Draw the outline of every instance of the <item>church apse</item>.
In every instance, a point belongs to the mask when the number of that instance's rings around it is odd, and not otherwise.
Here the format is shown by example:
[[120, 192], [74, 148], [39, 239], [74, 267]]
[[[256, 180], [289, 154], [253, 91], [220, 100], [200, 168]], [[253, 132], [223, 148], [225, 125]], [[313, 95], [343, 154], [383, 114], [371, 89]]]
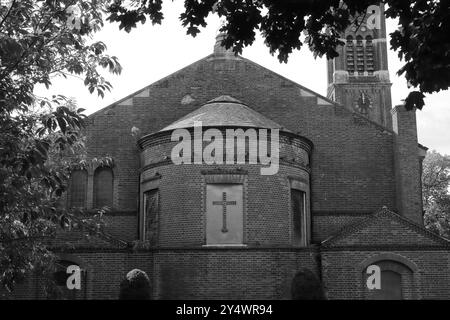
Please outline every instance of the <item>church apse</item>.
[[[171, 141], [172, 132], [179, 126], [185, 126], [186, 131], [194, 133], [188, 116], [177, 124], [169, 126], [159, 132], [142, 137], [139, 141], [143, 162], [141, 170], [141, 221], [146, 221], [146, 215], [155, 215], [147, 201], [150, 192], [158, 193], [159, 227], [152, 227], [159, 233], [157, 242], [161, 246], [196, 246], [225, 245], [262, 246], [291, 246], [295, 242], [305, 246], [309, 243], [309, 213], [310, 197], [309, 182], [311, 142], [307, 139], [287, 131], [281, 130], [279, 136], [279, 171], [272, 175], [261, 174], [261, 168], [265, 166], [256, 156], [256, 163], [251, 162], [253, 145], [249, 136], [234, 136], [236, 143], [234, 150], [227, 149], [226, 140], [222, 141], [224, 149], [222, 163], [192, 162], [177, 164], [172, 161], [172, 151], [179, 141]], [[271, 127], [278, 125], [268, 121], [246, 106], [240, 114], [234, 113], [240, 122], [231, 123], [227, 111], [227, 104], [234, 104], [241, 109], [239, 102], [223, 100], [207, 103], [210, 112], [214, 112], [214, 121], [222, 117], [220, 124], [208, 119], [208, 114], [204, 109], [197, 112], [203, 117], [204, 131], [213, 126], [225, 135], [230, 128], [235, 129], [243, 125], [242, 133], [247, 133], [254, 129], [260, 129], [256, 125]], [[292, 217], [290, 189], [302, 191], [304, 195], [301, 206], [302, 218], [296, 220]], [[295, 235], [294, 220], [304, 228], [302, 241], [294, 241]], [[240, 137], [244, 138], [245, 151], [241, 158], [237, 151]], [[141, 240], [147, 239], [145, 228], [149, 229], [148, 223], [142, 223], [146, 226], [141, 228]], [[233, 152], [234, 161], [230, 163], [225, 161], [229, 152]], [[203, 151], [212, 142], [202, 141]], [[194, 160], [196, 151], [193, 145], [190, 151]], [[192, 118], [198, 119], [196, 111]], [[266, 152], [270, 153], [270, 147]]]
[[[257, 259], [267, 260], [267, 265], [260, 267], [259, 273], [262, 278], [269, 277], [274, 267], [281, 268], [284, 281], [262, 290], [259, 296], [263, 298], [276, 293], [263, 290], [279, 290], [287, 298], [289, 281], [300, 266], [298, 260], [305, 259], [307, 265], [316, 264], [312, 251], [310, 225], [310, 155], [313, 146], [309, 140], [287, 130], [233, 98], [224, 96], [214, 99], [195, 111], [158, 132], [142, 137], [139, 142], [143, 159], [140, 182], [140, 238], [151, 248], [163, 250], [178, 248], [191, 252], [201, 256], [195, 265], [209, 275], [211, 286], [221, 292], [221, 297], [226, 296], [227, 289], [216, 281], [220, 273], [229, 274], [227, 270], [232, 262], [241, 264], [249, 253]], [[240, 158], [237, 146], [238, 136], [234, 137], [237, 144], [233, 150], [226, 148], [226, 139], [222, 142], [224, 147], [223, 162], [209, 164], [204, 161], [175, 164], [171, 158], [172, 151], [178, 142], [171, 139], [173, 131], [182, 127], [194, 135], [191, 119], [202, 120], [204, 134], [207, 129], [213, 127], [226, 136], [227, 130], [241, 128], [244, 134], [245, 154]], [[248, 136], [253, 129], [275, 129], [279, 130], [279, 171], [271, 175], [261, 174], [261, 168], [265, 166], [258, 158], [256, 163], [251, 162], [253, 148], [257, 147]], [[184, 297], [198, 297], [191, 286], [196, 286], [187, 279], [182, 262], [172, 265], [162, 252], [158, 264], [164, 279], [159, 295], [173, 297], [175, 293]], [[240, 276], [249, 280], [241, 287], [243, 299], [258, 283], [251, 282], [252, 276]], [[171, 287], [170, 280], [176, 274], [186, 282], [183, 289]], [[226, 161], [228, 152], [233, 152], [234, 161], [231, 165]], [[194, 160], [196, 151], [193, 145], [190, 151]], [[246, 273], [245, 269], [237, 268], [236, 274]], [[203, 141], [203, 151], [211, 142]], [[237, 288], [229, 288], [231, 297], [231, 292], [236, 293]], [[287, 266], [281, 263], [286, 259], [290, 261]], [[210, 292], [209, 298], [218, 295]], [[230, 286], [236, 282], [229, 279]], [[281, 258], [273, 260], [273, 255]], [[269, 147], [266, 152], [272, 152]]]

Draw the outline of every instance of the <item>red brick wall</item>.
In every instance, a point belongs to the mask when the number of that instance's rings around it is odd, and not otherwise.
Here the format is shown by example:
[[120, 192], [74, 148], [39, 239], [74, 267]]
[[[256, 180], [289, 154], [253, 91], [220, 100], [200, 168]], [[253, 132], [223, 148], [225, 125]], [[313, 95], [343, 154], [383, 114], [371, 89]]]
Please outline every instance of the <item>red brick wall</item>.
[[395, 163], [395, 176], [397, 185], [397, 205], [401, 214], [418, 223], [423, 224], [422, 202], [421, 193], [421, 179], [420, 172], [419, 151], [417, 139], [417, 131], [415, 110], [411, 111], [407, 111], [404, 106], [400, 105], [395, 107], [392, 111], [393, 116], [394, 142], [395, 151], [394, 155]]
[[262, 250], [231, 249], [227, 250], [221, 249], [207, 249], [209, 250], [165, 251], [155, 253], [155, 264], [156, 294], [155, 298], [169, 299], [289, 299], [291, 282], [296, 272], [302, 268], [307, 268], [317, 272], [317, 265], [314, 252], [309, 250], [270, 249]]
[[[192, 65], [154, 84], [149, 87], [149, 97], [133, 97], [133, 105], [115, 105], [101, 110], [90, 117], [90, 124], [87, 130], [89, 155], [94, 157], [108, 154], [114, 157], [117, 168], [116, 178], [120, 180], [118, 194], [118, 209], [136, 209], [137, 199], [137, 181], [139, 165], [139, 158], [134, 139], [131, 135], [131, 128], [136, 125], [143, 134], [155, 132], [197, 108], [207, 101], [220, 95], [229, 94], [247, 104], [252, 108], [289, 129], [311, 140], [314, 145], [312, 157], [312, 189], [314, 210], [377, 210], [384, 204], [391, 208], [395, 207], [393, 168], [392, 134], [341, 107], [330, 105], [317, 105], [317, 97], [306, 97], [299, 86], [247, 60], [224, 60], [216, 61], [207, 59]], [[182, 104], [181, 99], [188, 94], [196, 100], [190, 104]]]
[[[158, 182], [158, 187], [160, 191], [160, 216], [159, 225], [160, 231], [159, 246], [200, 246], [205, 244], [205, 215], [203, 208], [205, 183], [201, 171], [205, 169], [213, 169], [209, 165], [191, 165], [168, 165], [146, 170], [146, 176], [153, 176], [157, 171], [161, 176]], [[290, 244], [290, 201], [288, 176], [294, 176], [305, 177], [307, 182], [307, 174], [301, 169], [284, 166], [280, 166], [280, 175], [268, 176], [260, 176], [259, 171], [259, 165], [224, 165], [222, 169], [235, 169], [240, 167], [248, 171], [247, 178], [244, 188], [246, 203], [244, 209], [244, 243], [254, 246], [267, 245], [277, 246]]]
[[[252, 108], [289, 129], [311, 140], [314, 145], [311, 158], [312, 211], [363, 212], [374, 212], [384, 205], [395, 209], [395, 190], [392, 133], [339, 106], [318, 104], [317, 98], [292, 82], [247, 60], [216, 60], [206, 59], [189, 66], [149, 87], [147, 96], [146, 91], [122, 105], [117, 104], [101, 110], [90, 116], [87, 130], [89, 155], [93, 157], [112, 155], [115, 161], [115, 205], [118, 210], [137, 210], [138, 199], [139, 153], [135, 140], [131, 133], [131, 129], [134, 125], [144, 134], [155, 132], [201, 106], [205, 102], [220, 95], [229, 94], [247, 104]], [[319, 226], [314, 225], [314, 233], [317, 239], [323, 239], [331, 235], [329, 231]], [[181, 100], [188, 94], [195, 100], [192, 104], [182, 104]], [[195, 198], [183, 197], [182, 192], [186, 189], [180, 187], [180, 196], [190, 204]], [[266, 201], [274, 197], [265, 191], [260, 200]], [[325, 217], [317, 218], [312, 220], [321, 224]], [[354, 221], [350, 218], [342, 221]]]
[[[409, 276], [403, 278], [403, 296], [407, 299], [450, 299], [449, 255], [447, 250], [429, 250], [416, 248], [407, 250], [394, 247], [389, 251], [359, 250], [357, 247], [335, 251], [322, 251], [321, 256], [322, 271], [320, 273], [318, 261], [320, 257], [317, 249], [276, 249], [272, 248], [252, 249], [181, 249], [148, 250], [132, 253], [121, 251], [80, 252], [72, 254], [84, 262], [82, 268], [87, 270], [88, 281], [86, 291], [86, 299], [118, 299], [120, 281], [131, 269], [138, 268], [145, 271], [152, 280], [152, 299], [289, 299], [291, 281], [296, 272], [303, 268], [307, 268], [322, 276], [322, 280], [328, 299], [363, 299], [370, 295], [365, 287], [362, 263], [372, 256], [379, 256], [381, 261], [393, 255], [407, 260], [418, 268]], [[44, 297], [35, 278], [31, 278], [29, 282], [19, 285], [13, 296], [0, 292], [0, 299], [32, 299]]]
[[312, 212], [312, 243], [319, 243], [336, 234], [346, 226], [356, 223], [367, 217], [368, 215], [367, 213], [355, 212], [351, 213], [345, 212]]
[[[120, 282], [131, 269], [138, 268], [146, 272], [152, 282], [152, 299], [289, 299], [291, 281], [297, 271], [302, 268], [307, 268], [317, 272], [317, 255], [313, 249], [203, 249], [158, 250], [129, 253], [117, 251], [74, 253], [76, 257], [84, 262], [82, 268], [87, 270], [87, 284], [85, 289], [83, 282], [79, 297], [90, 299], [117, 299], [120, 291]], [[14, 296], [0, 294], [0, 298], [33, 299], [45, 297], [34, 277], [30, 282], [20, 286]], [[37, 290], [28, 290], [32, 287]]]
[[411, 299], [449, 299], [450, 295], [450, 278], [448, 272], [449, 266], [449, 252], [446, 250], [431, 250], [421, 249], [417, 245], [416, 250], [406, 250], [396, 249], [392, 245], [392, 251], [366, 251], [356, 248], [349, 250], [344, 249], [337, 251], [323, 252], [322, 255], [323, 278], [329, 299], [362, 299], [364, 296], [364, 291], [367, 291], [362, 280], [362, 275], [363, 269], [359, 266], [366, 258], [371, 256], [389, 253], [401, 256], [417, 265], [418, 269], [414, 272], [413, 277], [416, 279], [414, 284], [405, 287], [403, 293], [404, 298]]
[[309, 249], [299, 249], [295, 250], [285, 249], [250, 250], [244, 249], [188, 249], [186, 250], [164, 250], [139, 252], [134, 254], [114, 252], [94, 253], [81, 253], [76, 255], [93, 267], [88, 268], [88, 278], [87, 299], [117, 299], [119, 293], [121, 280], [131, 269], [138, 268], [147, 273], [152, 283], [152, 299], [289, 299], [291, 281], [296, 272], [302, 268], [308, 268], [317, 273], [316, 253]]
[[105, 231], [112, 236], [126, 241], [130, 242], [137, 239], [138, 235], [138, 217], [137, 212], [128, 212], [126, 213], [122, 213], [106, 214], [104, 217], [105, 227]]

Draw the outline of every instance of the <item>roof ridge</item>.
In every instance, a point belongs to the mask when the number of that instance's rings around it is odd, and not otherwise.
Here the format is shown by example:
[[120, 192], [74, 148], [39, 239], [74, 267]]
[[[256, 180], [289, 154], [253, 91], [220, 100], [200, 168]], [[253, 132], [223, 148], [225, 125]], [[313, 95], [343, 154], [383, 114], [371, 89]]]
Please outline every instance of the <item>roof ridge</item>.
[[221, 95], [208, 101], [202, 105], [218, 102], [229, 103], [236, 103], [246, 105], [246, 104], [230, 95]]
[[[412, 229], [419, 232], [425, 236], [431, 237], [435, 239], [437, 241], [445, 243], [446, 245], [450, 245], [450, 240], [443, 237], [426, 229], [424, 226], [422, 226], [414, 221], [410, 220], [399, 214], [391, 211], [387, 210], [394, 218], [409, 225]], [[384, 212], [378, 212], [381, 214]]]
[[329, 237], [321, 242], [322, 247], [327, 247], [331, 244], [340, 239], [348, 235], [362, 227], [367, 224], [372, 220], [374, 219], [376, 213], [373, 213], [369, 215], [369, 216], [362, 219], [361, 220], [344, 227], [336, 234]]
[[441, 236], [429, 231], [424, 227], [418, 224], [413, 221], [402, 216], [397, 213], [390, 210], [384, 205], [381, 210], [375, 212], [369, 216], [357, 222], [343, 228], [336, 234], [322, 241], [321, 244], [324, 247], [328, 247], [334, 243], [338, 240], [343, 238], [369, 225], [372, 221], [376, 221], [376, 218], [383, 216], [390, 217], [396, 220], [404, 225], [409, 228], [425, 236], [431, 238], [436, 241], [441, 243], [446, 246], [450, 246], [450, 240], [442, 237]]
[[231, 96], [227, 95], [221, 95], [203, 104], [199, 107], [173, 122], [159, 131], [160, 132], [177, 129], [194, 127], [196, 121], [202, 122], [202, 126], [207, 127], [228, 127], [232, 126], [241, 127], [264, 128], [277, 129], [288, 132], [291, 132], [280, 124], [261, 113], [255, 110], [246, 104]]

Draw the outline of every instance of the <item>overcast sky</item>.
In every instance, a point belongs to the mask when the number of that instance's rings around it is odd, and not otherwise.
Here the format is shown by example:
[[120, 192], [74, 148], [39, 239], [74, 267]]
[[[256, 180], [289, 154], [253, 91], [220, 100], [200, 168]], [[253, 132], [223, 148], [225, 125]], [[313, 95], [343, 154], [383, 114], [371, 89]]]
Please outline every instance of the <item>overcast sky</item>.
[[[80, 79], [74, 78], [69, 79], [57, 78], [52, 79], [53, 86], [47, 91], [44, 87], [37, 88], [36, 93], [42, 95], [62, 94], [76, 98], [79, 106], [87, 109], [86, 113], [90, 114], [198, 60], [212, 53], [213, 47], [219, 24], [218, 16], [210, 16], [207, 21], [209, 25], [195, 38], [187, 35], [178, 18], [183, 9], [183, 1], [164, 1], [163, 12], [165, 17], [161, 25], [153, 26], [149, 23], [141, 25], [130, 33], [119, 31], [117, 24], [106, 24], [103, 30], [97, 34], [93, 40], [102, 40], [108, 47], [108, 53], [118, 57], [123, 68], [122, 74], [118, 76], [106, 75], [115, 88], [102, 99], [95, 94], [90, 94]], [[280, 64], [275, 56], [271, 56], [259, 35], [254, 44], [243, 51], [243, 56], [314, 91], [326, 96], [326, 58], [315, 60], [306, 46], [291, 55], [287, 64]], [[425, 101], [426, 105], [423, 110], [417, 112], [419, 142], [441, 153], [450, 154], [450, 92], [448, 91], [428, 95]], [[392, 100], [393, 106], [400, 103], [406, 96], [408, 91], [404, 77], [397, 77], [396, 72], [402, 65], [394, 51], [390, 50], [389, 55], [390, 78], [392, 83]], [[397, 24], [393, 21], [387, 21], [388, 34], [395, 30]]]

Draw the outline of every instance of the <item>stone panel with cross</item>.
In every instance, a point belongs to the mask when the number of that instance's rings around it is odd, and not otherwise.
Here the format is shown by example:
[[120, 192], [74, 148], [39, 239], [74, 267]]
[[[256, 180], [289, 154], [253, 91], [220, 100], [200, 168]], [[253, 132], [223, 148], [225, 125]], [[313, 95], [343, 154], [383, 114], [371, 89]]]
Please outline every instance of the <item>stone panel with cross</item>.
[[240, 184], [207, 184], [206, 201], [206, 238], [208, 245], [243, 244], [243, 186]]

